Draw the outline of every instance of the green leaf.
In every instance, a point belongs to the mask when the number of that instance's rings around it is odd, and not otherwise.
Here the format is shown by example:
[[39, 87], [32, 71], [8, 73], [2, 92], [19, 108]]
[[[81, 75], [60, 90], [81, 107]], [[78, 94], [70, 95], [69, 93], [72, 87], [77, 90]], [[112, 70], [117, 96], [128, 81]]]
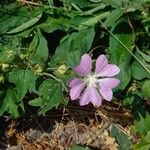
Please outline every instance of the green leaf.
[[[27, 12], [27, 9], [24, 7], [21, 8], [14, 4], [10, 4], [12, 5], [8, 5], [7, 8], [5, 4], [4, 8], [2, 7], [1, 6], [0, 19], [0, 32], [1, 34], [5, 34], [7, 32], [11, 30], [17, 26], [21, 25], [24, 22], [28, 20], [28, 17], [26, 16]], [[24, 16], [23, 14], [24, 12]]]
[[140, 114], [140, 120], [136, 120], [134, 124], [135, 124], [134, 127], [137, 132], [141, 135], [146, 135], [149, 130], [150, 132], [150, 115], [147, 113], [144, 119]]
[[9, 82], [11, 82], [15, 84], [16, 85], [16, 89], [19, 97], [21, 100], [29, 90], [29, 92], [33, 92], [35, 91], [35, 87], [36, 79], [37, 79], [35, 75], [31, 70], [17, 69], [13, 69], [11, 73], [10, 74], [9, 78]]
[[38, 107], [40, 106], [41, 108], [44, 104], [43, 105], [43, 100], [39, 97], [29, 102], [30, 105]]
[[110, 5], [115, 8], [117, 8], [121, 7], [121, 0], [118, 1], [114, 0], [102, 0], [102, 2], [103, 2]]
[[68, 25], [68, 21], [69, 21], [68, 17], [64, 17], [62, 16], [58, 18], [54, 18], [50, 17], [47, 19], [48, 20], [37, 26], [41, 29], [41, 30], [45, 32], [50, 33], [54, 31], [59, 29], [60, 30], [67, 31], [69, 29]]
[[90, 15], [76, 15], [74, 16], [69, 20], [68, 25], [73, 28], [79, 28], [79, 25], [83, 22], [84, 22], [90, 18], [92, 16]]
[[90, 49], [95, 35], [94, 28], [91, 28], [81, 31], [73, 33], [70, 35], [65, 36], [61, 41], [59, 46], [58, 46], [54, 55], [54, 61], [58, 63], [62, 62], [69, 64], [70, 64], [70, 60], [69, 63], [68, 62], [69, 55], [73, 55], [70, 53], [78, 53], [78, 57], [77, 55], [76, 60], [79, 60], [82, 54], [87, 53]]
[[143, 105], [143, 98], [141, 94], [142, 93], [137, 90], [133, 92], [128, 92], [125, 96], [122, 102], [124, 106], [129, 107], [127, 108], [132, 109], [133, 112], [139, 112], [140, 107], [144, 106]]
[[44, 10], [44, 6], [43, 8], [36, 7], [32, 8], [32, 11], [28, 9], [27, 8], [27, 7], [19, 5], [14, 3], [12, 4], [10, 3], [9, 5], [5, 5], [1, 7], [0, 16], [0, 33], [3, 34], [14, 33], [14, 34], [22, 31], [36, 24], [39, 19], [41, 18], [42, 10]]
[[116, 22], [123, 14], [123, 11], [120, 9], [116, 9], [112, 11], [107, 17], [105, 22], [104, 23], [105, 26], [108, 27], [112, 27]]
[[[140, 65], [142, 64], [140, 64], [135, 60], [131, 66], [131, 71], [132, 75], [135, 79], [140, 80], [147, 78], [149, 78], [150, 80], [150, 76], [149, 73]], [[142, 62], [146, 67], [147, 65], [147, 68], [150, 68], [150, 65], [147, 63], [145, 61], [140, 55], [136, 53], [136, 55]]]
[[80, 51], [72, 51], [74, 52], [70, 52], [67, 56], [67, 63], [72, 69], [74, 67], [79, 63], [81, 54]]
[[[145, 18], [144, 19], [142, 22], [147, 33], [150, 38], [150, 16], [149, 15]], [[148, 12], [147, 11], [147, 13], [148, 13]]]
[[38, 29], [34, 37], [32, 42], [31, 43], [29, 47], [28, 56], [32, 64], [37, 64], [35, 63], [42, 65], [44, 65], [48, 57], [48, 49], [47, 42], [45, 38], [41, 33], [39, 29]]
[[8, 32], [5, 33], [10, 34], [14, 34], [22, 31], [32, 26], [39, 21], [42, 16], [42, 13], [38, 15], [34, 18], [32, 18], [26, 22], [25, 22], [19, 26], [12, 30]]
[[145, 80], [147, 81], [144, 81], [143, 85], [141, 90], [143, 90], [141, 92], [144, 98], [148, 98], [146, 99], [150, 98], [150, 80]]
[[3, 44], [1, 45], [0, 46], [0, 63], [11, 63], [15, 58], [15, 57], [18, 53], [18, 48], [19, 50], [18, 46], [20, 46], [20, 43], [18, 38], [16, 37], [9, 37], [5, 39]]
[[60, 84], [57, 81], [51, 79], [44, 81], [41, 85], [39, 91], [39, 98], [37, 98], [29, 102], [30, 105], [34, 106], [38, 106], [40, 107], [39, 114], [43, 114], [54, 107], [58, 108], [58, 105], [63, 104], [65, 105], [67, 102], [63, 94], [62, 88]]
[[135, 11], [136, 9], [140, 9], [143, 7], [141, 7], [143, 0], [131, 0], [133, 1], [127, 0], [117, 0], [119, 1], [113, 0], [102, 0], [102, 2], [103, 2], [110, 5], [115, 8], [120, 8], [124, 9], [129, 12], [131, 11]]
[[67, 149], [70, 150], [92, 150], [90, 148], [86, 147], [76, 146], [72, 146], [74, 147]]
[[150, 55], [147, 55], [138, 49], [137, 48], [137, 52], [142, 56], [145, 61], [150, 62]]
[[150, 78], [149, 73], [136, 61], [135, 60], [131, 66], [132, 75], [135, 79], [140, 80], [144, 79], [145, 78]]
[[[117, 64], [120, 69], [120, 72], [118, 76], [117, 76], [121, 81], [120, 85], [116, 88], [121, 90], [125, 88], [128, 84], [131, 78], [130, 62], [131, 58], [131, 54], [118, 42], [115, 38], [111, 36], [110, 38], [109, 47], [109, 51], [111, 58], [111, 63]], [[121, 22], [113, 27], [113, 34], [127, 47], [132, 51], [132, 35], [131, 30], [127, 23]], [[124, 26], [124, 28], [121, 27]]]
[[81, 30], [91, 27], [95, 26], [96, 23], [100, 20], [105, 19], [108, 15], [109, 17], [110, 12], [108, 11], [109, 12], [100, 13], [102, 14], [97, 14], [97, 15], [93, 17], [88, 17], [90, 18], [85, 21], [80, 23], [82, 24], [79, 25], [79, 27], [80, 31]]
[[134, 132], [135, 132], [139, 133], [141, 138], [141, 142], [133, 146], [133, 149], [136, 150], [149, 150], [150, 148], [150, 139], [149, 141], [150, 137], [150, 116], [147, 112], [145, 118], [143, 118], [140, 114], [140, 120], [136, 120], [134, 123], [134, 128], [133, 126]]
[[146, 136], [142, 136], [141, 142], [140, 143], [133, 146], [133, 149], [136, 150], [149, 150], [150, 148], [150, 131], [149, 131]]
[[99, 5], [99, 3], [97, 4], [94, 3], [86, 0], [81, 0], [83, 1], [79, 0], [62, 0], [67, 4], [71, 4], [69, 5], [73, 4], [77, 5], [79, 8], [87, 8], [87, 7], [91, 8], [92, 6], [92, 8], [98, 5]]
[[114, 125], [112, 125], [110, 131], [111, 136], [116, 138], [117, 141], [119, 145], [118, 150], [130, 150], [131, 148], [132, 143], [130, 138], [128, 137], [130, 136], [128, 136], [123, 132], [119, 129], [120, 128]]
[[4, 112], [7, 112], [11, 114], [11, 116], [16, 117], [14, 118], [19, 117], [19, 109], [20, 107], [21, 111], [24, 111], [23, 102], [22, 104], [21, 98], [20, 100], [18, 96], [15, 91], [16, 90], [13, 90], [9, 89], [6, 93], [5, 97], [0, 101], [0, 116], [2, 116]]

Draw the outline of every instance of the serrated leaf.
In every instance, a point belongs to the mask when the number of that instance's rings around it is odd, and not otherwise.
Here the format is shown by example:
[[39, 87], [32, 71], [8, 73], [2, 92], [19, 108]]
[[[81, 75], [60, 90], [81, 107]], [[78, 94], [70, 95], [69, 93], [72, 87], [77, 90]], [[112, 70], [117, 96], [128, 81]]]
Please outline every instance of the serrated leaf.
[[141, 135], [146, 135], [149, 130], [150, 132], [150, 115], [147, 113], [144, 119], [140, 114], [140, 120], [135, 121], [134, 125], [135, 124], [134, 126], [137, 132]]
[[20, 100], [18, 96], [15, 91], [16, 90], [12, 90], [10, 89], [6, 92], [6, 96], [0, 101], [0, 116], [4, 115], [2, 114], [6, 112], [7, 112], [11, 114], [11, 116], [16, 117], [14, 118], [19, 117], [20, 114], [18, 109], [21, 108], [21, 111], [24, 111], [23, 102], [22, 104], [21, 98]]
[[149, 131], [146, 136], [142, 136], [141, 141], [141, 142], [133, 146], [133, 149], [136, 150], [149, 150], [150, 148], [150, 131]]
[[9, 34], [14, 34], [22, 31], [30, 27], [36, 23], [38, 22], [36, 21], [39, 21], [42, 15], [42, 13], [36, 16], [36, 17], [31, 19], [26, 22], [25, 22], [19, 26], [12, 30], [8, 32], [5, 33]]
[[40, 30], [38, 29], [34, 37], [32, 42], [31, 43], [29, 47], [28, 56], [32, 64], [37, 64], [35, 63], [42, 65], [44, 65], [46, 60], [47, 60], [48, 56], [48, 49], [47, 42], [44, 36], [42, 35]]
[[15, 84], [16, 86], [16, 88], [19, 98], [22, 99], [28, 91], [31, 92], [35, 91], [35, 87], [36, 79], [37, 79], [35, 75], [31, 70], [17, 69], [13, 69], [11, 73], [10, 74], [9, 78], [9, 82], [11, 82]]
[[[55, 62], [59, 63], [60, 62], [68, 63], [67, 60], [68, 60], [67, 58], [69, 57], [70, 53], [77, 51], [81, 54], [76, 57], [81, 57], [81, 55], [89, 51], [91, 47], [93, 40], [93, 39], [95, 35], [94, 28], [91, 28], [81, 31], [73, 33], [70, 35], [65, 36], [61, 41], [59, 46], [58, 46], [54, 55], [54, 58], [53, 58]], [[75, 58], [79, 60], [81, 58]]]
[[54, 107], [56, 107], [57, 108], [59, 104], [63, 104], [65, 105], [67, 101], [66, 100], [64, 97], [61, 85], [56, 81], [51, 79], [44, 81], [41, 85], [39, 91], [39, 98], [37, 98], [29, 102], [30, 105], [35, 106], [40, 106], [39, 114], [43, 114]]
[[130, 138], [117, 127], [118, 126], [112, 125], [110, 131], [111, 136], [115, 137], [119, 145], [118, 150], [130, 150], [131, 148], [132, 143]]
[[29, 102], [30, 105], [38, 107], [39, 106], [41, 106], [42, 108], [43, 103], [42, 99], [40, 98], [41, 97], [37, 98]]
[[[120, 85], [115, 89], [121, 89], [121, 90], [125, 88], [128, 84], [131, 78], [130, 62], [131, 58], [131, 54], [118, 42], [115, 38], [111, 36], [110, 38], [109, 47], [109, 52], [111, 56], [111, 63], [117, 64], [120, 69], [120, 72], [118, 76], [116, 77], [119, 78], [121, 81]], [[115, 36], [116, 37], [127, 47], [132, 51], [132, 47], [131, 49], [132, 43], [132, 35], [131, 30], [127, 23], [122, 22], [114, 26], [112, 31]], [[121, 27], [124, 26], [124, 28]]]

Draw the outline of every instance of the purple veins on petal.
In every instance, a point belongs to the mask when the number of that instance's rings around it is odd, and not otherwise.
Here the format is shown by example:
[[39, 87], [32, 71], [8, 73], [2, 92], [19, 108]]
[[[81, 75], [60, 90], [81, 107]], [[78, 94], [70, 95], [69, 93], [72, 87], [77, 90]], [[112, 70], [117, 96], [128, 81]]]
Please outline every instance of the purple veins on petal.
[[76, 78], [74, 80], [73, 78], [70, 82], [69, 80], [69, 87], [73, 87], [79, 85], [77, 84], [82, 84], [83, 82], [83, 80]]
[[105, 79], [100, 79], [97, 81], [100, 87], [103, 86], [101, 87], [106, 87], [110, 89], [112, 89], [118, 86], [120, 82], [120, 80], [115, 78], [103, 78]]
[[74, 68], [74, 70], [77, 74], [81, 76], [85, 76], [89, 74], [90, 74], [90, 73], [92, 69], [92, 61], [91, 57], [87, 54], [84, 54], [81, 58], [80, 64]]
[[101, 105], [102, 101], [101, 97], [97, 89], [91, 86], [87, 87], [83, 93], [82, 97], [81, 95], [80, 104], [81, 106], [86, 105], [90, 102], [95, 106], [99, 107]]
[[97, 75], [97, 76], [106, 77], [111, 77], [117, 75], [120, 71], [120, 70], [116, 65], [112, 64], [107, 64]]
[[103, 78], [105, 79], [100, 79], [98, 80], [98, 84], [100, 88], [99, 90], [101, 95], [102, 95], [105, 100], [110, 101], [112, 100], [113, 94], [112, 90], [110, 89], [112, 89], [119, 85], [120, 82], [121, 81], [115, 78]]
[[73, 86], [70, 90], [70, 94], [71, 100], [75, 100], [78, 99], [81, 94], [81, 93], [85, 87], [85, 83], [83, 82], [76, 84], [76, 86]]
[[99, 90], [100, 93], [105, 100], [110, 101], [112, 100], [113, 94], [112, 90], [108, 88], [104, 87], [101, 87]]
[[105, 55], [101, 55], [97, 58], [96, 63], [96, 74], [98, 74], [106, 65], [107, 67], [108, 61]]

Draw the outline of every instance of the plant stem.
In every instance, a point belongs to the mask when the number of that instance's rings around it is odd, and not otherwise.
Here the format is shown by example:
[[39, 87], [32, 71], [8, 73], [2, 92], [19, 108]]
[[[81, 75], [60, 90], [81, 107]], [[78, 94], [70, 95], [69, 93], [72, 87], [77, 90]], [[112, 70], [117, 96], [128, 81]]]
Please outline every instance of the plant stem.
[[102, 25], [109, 33], [109, 34], [115, 38], [127, 51], [131, 54], [142, 67], [150, 74], [150, 70], [141, 62], [137, 56], [133, 54], [129, 48], [116, 37], [113, 33], [109, 31], [107, 27], [101, 22], [101, 20], [98, 21], [102, 24]]

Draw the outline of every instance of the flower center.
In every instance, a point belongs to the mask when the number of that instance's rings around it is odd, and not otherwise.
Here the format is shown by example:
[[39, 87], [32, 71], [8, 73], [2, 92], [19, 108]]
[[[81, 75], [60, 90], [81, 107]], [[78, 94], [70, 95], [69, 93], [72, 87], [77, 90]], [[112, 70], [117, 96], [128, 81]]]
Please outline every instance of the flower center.
[[97, 87], [97, 83], [96, 85], [97, 80], [95, 75], [88, 75], [85, 79], [85, 81], [87, 85], [88, 86]]

